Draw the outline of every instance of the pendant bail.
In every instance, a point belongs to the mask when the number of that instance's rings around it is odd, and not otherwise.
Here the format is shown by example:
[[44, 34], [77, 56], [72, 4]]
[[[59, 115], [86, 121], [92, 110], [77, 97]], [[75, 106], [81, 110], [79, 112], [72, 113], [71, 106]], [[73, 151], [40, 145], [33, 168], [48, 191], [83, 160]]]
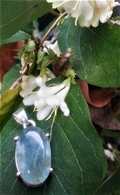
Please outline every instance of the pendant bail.
[[23, 108], [20, 108], [19, 110], [13, 113], [13, 117], [18, 123], [23, 125], [24, 128], [27, 124], [28, 126], [30, 122], [29, 121], [25, 112]]

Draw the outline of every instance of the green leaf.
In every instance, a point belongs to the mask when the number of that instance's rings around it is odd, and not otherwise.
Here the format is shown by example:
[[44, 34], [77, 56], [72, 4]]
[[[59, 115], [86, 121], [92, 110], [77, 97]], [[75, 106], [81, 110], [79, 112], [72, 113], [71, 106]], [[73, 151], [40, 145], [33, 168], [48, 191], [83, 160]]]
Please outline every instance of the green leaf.
[[25, 32], [21, 30], [18, 31], [18, 32], [13, 35], [9, 38], [4, 40], [1, 44], [0, 46], [3, 44], [11, 43], [20, 41], [21, 40], [26, 40], [31, 37], [30, 36], [30, 35]]
[[53, 62], [57, 62], [58, 60], [58, 59], [52, 49], [48, 49], [47, 47], [48, 55], [45, 55], [45, 53], [41, 51], [38, 51], [37, 62], [38, 66], [37, 67], [38, 71], [39, 69], [40, 71], [43, 66], [44, 68], [48, 66], [49, 64]]
[[58, 60], [58, 59], [53, 51], [54, 50], [48, 49], [48, 54], [46, 57], [45, 55], [41, 63], [41, 67], [47, 67], [50, 63], [55, 62]]
[[40, 17], [51, 10], [51, 4], [46, 2], [46, 0], [30, 0], [13, 1], [9, 1], [5, 0], [0, 2], [1, 4], [1, 8], [0, 27], [0, 40], [1, 42], [5, 39], [9, 38], [11, 36], [27, 24], [39, 17]]
[[19, 97], [19, 94], [20, 88], [14, 89], [16, 90], [11, 90], [9, 89], [16, 80], [21, 76], [19, 70], [20, 72], [20, 64], [16, 64], [4, 75], [3, 80], [3, 85], [5, 86], [1, 86], [1, 94], [2, 94], [0, 99], [1, 103], [0, 110], [0, 118], [1, 126], [0, 131], [1, 131], [6, 122], [10, 119], [12, 114], [19, 104], [19, 102], [20, 104], [22, 99], [23, 98]]
[[21, 102], [22, 98], [19, 96], [19, 92], [21, 88], [19, 87], [15, 89], [9, 89], [4, 92], [0, 99], [1, 103], [0, 112], [0, 118], [1, 126], [0, 130], [1, 132], [2, 128], [8, 120], [9, 120], [12, 115], [12, 114]]
[[70, 60], [72, 64], [74, 69], [76, 72], [78, 77], [84, 80], [93, 85], [99, 86], [102, 87], [119, 87], [120, 85], [120, 65], [119, 61], [120, 53], [120, 37], [119, 39], [120, 28], [118, 25], [110, 24], [107, 23], [101, 24], [96, 28], [90, 27], [92, 28], [83, 28], [79, 26], [79, 23], [76, 27], [75, 25], [75, 21], [73, 18], [69, 18], [65, 20], [63, 24], [58, 38], [58, 42], [60, 49], [63, 53], [67, 51], [68, 49], [72, 51], [72, 55]]
[[[28, 187], [22, 182], [15, 177], [16, 170], [14, 160], [14, 147], [13, 138], [18, 135], [22, 128], [12, 119], [5, 125], [1, 134], [2, 139], [1, 160], [2, 165], [1, 172], [1, 193], [5, 195], [14, 194], [39, 195], [37, 194], [46, 195], [90, 195], [97, 189], [105, 174], [106, 168], [106, 162], [102, 145], [99, 137], [90, 120], [89, 111], [86, 103], [77, 85], [72, 85], [71, 89], [66, 100], [67, 103], [70, 110], [70, 117], [65, 117], [59, 109], [53, 126], [52, 133], [51, 147], [52, 151], [52, 162], [53, 172], [42, 186], [33, 189]], [[47, 121], [37, 121], [35, 112], [32, 112], [33, 108], [29, 108], [25, 108], [25, 109], [29, 118], [35, 121], [37, 126], [41, 127], [45, 132], [50, 132], [51, 128], [52, 118]]]
[[33, 35], [33, 31], [34, 27], [33, 21], [29, 23], [21, 29], [23, 31], [30, 35]]
[[118, 131], [119, 132], [111, 131], [110, 131], [103, 129], [101, 133], [103, 135], [101, 136], [112, 137], [118, 137], [116, 138], [120, 137], [120, 132]]
[[1, 92], [3, 95], [3, 91], [4, 92], [11, 87], [14, 82], [19, 78], [20, 78], [21, 74], [20, 75], [21, 64], [17, 63], [19, 64], [15, 63], [17, 64], [14, 64], [12, 68], [6, 73], [5, 74], [3, 78], [3, 82], [2, 80], [3, 86], [1, 86]]
[[112, 193], [118, 190], [120, 190], [120, 165], [111, 176], [106, 180], [104, 182], [98, 189], [94, 194], [95, 195], [107, 195]]

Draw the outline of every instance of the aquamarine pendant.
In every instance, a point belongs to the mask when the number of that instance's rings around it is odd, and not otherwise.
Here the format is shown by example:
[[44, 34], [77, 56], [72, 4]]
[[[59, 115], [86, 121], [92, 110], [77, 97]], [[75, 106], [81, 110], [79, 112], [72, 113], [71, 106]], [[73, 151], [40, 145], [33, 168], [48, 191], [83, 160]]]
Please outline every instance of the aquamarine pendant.
[[20, 177], [26, 185], [33, 187], [36, 187], [42, 184], [47, 178], [50, 172], [52, 171], [51, 166], [51, 152], [50, 145], [48, 137], [49, 135], [44, 133], [40, 128], [36, 127], [34, 121], [30, 120], [28, 120], [25, 111], [21, 109], [19, 110], [13, 114], [14, 119], [19, 123], [23, 125], [24, 129], [20, 132], [19, 136], [15, 137], [14, 140], [16, 142], [15, 157], [15, 161], [17, 169], [17, 173], [16, 175]]

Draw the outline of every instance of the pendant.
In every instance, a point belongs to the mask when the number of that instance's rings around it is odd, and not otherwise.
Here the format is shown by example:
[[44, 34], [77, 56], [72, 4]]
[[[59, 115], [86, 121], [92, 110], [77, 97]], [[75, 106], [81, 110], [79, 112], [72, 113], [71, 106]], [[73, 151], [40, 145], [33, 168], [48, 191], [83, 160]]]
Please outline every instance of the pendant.
[[42, 130], [42, 129], [35, 126], [35, 122], [31, 120], [28, 120], [27, 116], [24, 110], [20, 109], [16, 112], [12, 114], [14, 118], [18, 123], [23, 125], [23, 129], [18, 136], [14, 138], [15, 144], [16, 142], [15, 157], [15, 162], [16, 164], [17, 172], [16, 176], [18, 176], [22, 179], [25, 184], [31, 187], [36, 187], [41, 185], [47, 178], [52, 170], [51, 165], [51, 150], [49, 141], [48, 136], [49, 138], [49, 134], [45, 134]]

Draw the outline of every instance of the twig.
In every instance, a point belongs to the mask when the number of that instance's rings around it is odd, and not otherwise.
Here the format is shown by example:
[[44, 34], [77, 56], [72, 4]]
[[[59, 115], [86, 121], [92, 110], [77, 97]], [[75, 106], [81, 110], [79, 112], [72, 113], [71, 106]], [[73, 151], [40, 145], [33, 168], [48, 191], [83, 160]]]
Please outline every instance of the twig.
[[108, 23], [116, 24], [120, 26], [120, 20], [114, 20], [110, 19], [109, 18]]
[[49, 12], [50, 14], [54, 16], [59, 17], [61, 15], [57, 12], [52, 10], [52, 11]]
[[61, 18], [67, 14], [66, 12], [65, 12], [61, 14], [53, 24], [43, 37], [40, 42], [40, 45], [42, 45], [45, 40], [54, 27], [55, 27]]
[[15, 81], [10, 88], [11, 89], [15, 89], [22, 81], [22, 76], [20, 77], [16, 80]]

